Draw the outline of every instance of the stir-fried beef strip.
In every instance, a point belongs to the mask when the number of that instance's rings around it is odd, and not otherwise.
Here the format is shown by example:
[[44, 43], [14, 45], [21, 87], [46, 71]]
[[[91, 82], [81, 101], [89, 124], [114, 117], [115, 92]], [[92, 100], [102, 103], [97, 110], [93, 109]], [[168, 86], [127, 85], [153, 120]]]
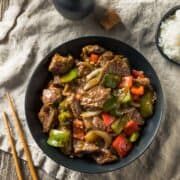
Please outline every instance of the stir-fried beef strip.
[[130, 69], [126, 59], [120, 56], [116, 55], [112, 60], [106, 63], [104, 67], [104, 71], [105, 73], [109, 73], [121, 76], [122, 78], [122, 76], [126, 76], [130, 75]]
[[102, 108], [107, 99], [110, 97], [110, 90], [109, 88], [105, 88], [101, 86], [97, 86], [85, 92], [84, 93], [80, 101], [81, 105], [85, 108]]
[[90, 55], [92, 53], [99, 54], [103, 54], [101, 53], [105, 52], [105, 49], [98, 45], [88, 45], [84, 47], [83, 46], [82, 53], [84, 55]]
[[104, 124], [102, 119], [98, 116], [94, 116], [92, 119], [92, 128], [95, 129], [103, 130], [103, 132], [106, 128]]
[[66, 84], [65, 83], [64, 88], [62, 92], [62, 95], [65, 96], [72, 96], [70, 95], [74, 94], [73, 84]]
[[141, 115], [137, 110], [138, 109], [133, 108], [133, 111], [130, 113], [133, 113], [129, 115], [131, 115], [131, 119], [135, 120], [142, 124], [144, 123], [143, 119]]
[[105, 52], [105, 49], [98, 45], [88, 45], [84, 47], [83, 46], [81, 56], [82, 60], [88, 62], [91, 54], [101, 55], [101, 54]]
[[52, 86], [50, 87], [61, 88], [62, 86], [61, 82], [60, 84], [60, 79], [58, 75], [56, 75], [54, 76], [52, 81], [50, 81], [49, 86], [49, 87]]
[[55, 54], [53, 57], [51, 62], [49, 66], [49, 71], [55, 74], [61, 75], [62, 74], [66, 73], [72, 68], [74, 64], [74, 60], [72, 56], [69, 56], [65, 57], [58, 54]]
[[62, 90], [59, 88], [54, 87], [50, 86], [48, 89], [44, 89], [42, 95], [42, 102], [45, 104], [53, 104], [60, 101], [62, 98]]
[[91, 64], [88, 62], [83, 61], [82, 63], [82, 61], [78, 61], [76, 64], [78, 69], [78, 76], [81, 77], [85, 76], [91, 72], [93, 68]]
[[102, 67], [108, 62], [113, 59], [114, 56], [112, 52], [110, 51], [105, 51], [99, 58], [99, 63]]
[[84, 140], [84, 136], [85, 134], [83, 121], [78, 119], [74, 119], [76, 120], [73, 120], [73, 138], [79, 140]]
[[150, 79], [146, 77], [139, 77], [135, 79], [134, 78], [134, 82], [140, 85], [146, 86], [150, 86]]
[[82, 111], [82, 109], [80, 105], [80, 101], [78, 100], [77, 100], [74, 96], [70, 105], [70, 107], [75, 118], [79, 118]]
[[86, 131], [93, 129], [94, 126], [92, 122], [92, 118], [83, 118], [83, 120], [84, 126]]
[[139, 122], [141, 124], [145, 123], [144, 122], [143, 119], [141, 115], [136, 108], [132, 107], [128, 108], [126, 108], [122, 110], [121, 110], [123, 115], [125, 115], [129, 117], [129, 119], [132, 119]]
[[73, 143], [73, 147], [75, 155], [86, 154], [90, 154], [94, 153], [99, 152], [100, 148], [94, 144], [93, 143], [89, 143], [81, 140], [74, 140]]
[[58, 114], [57, 109], [53, 108], [54, 107], [44, 105], [44, 107], [43, 105], [38, 115], [41, 122], [43, 126], [43, 132], [49, 132], [50, 129], [53, 128], [56, 123]]
[[110, 150], [106, 149], [101, 149], [99, 153], [95, 154], [93, 157], [98, 164], [103, 164], [110, 163], [117, 160], [118, 158], [116, 155], [112, 154], [112, 152]]
[[120, 110], [122, 116], [126, 116], [128, 119], [132, 119], [140, 123], [141, 124], [145, 123], [144, 122], [142, 117], [138, 110], [134, 107], [128, 107], [120, 109]]

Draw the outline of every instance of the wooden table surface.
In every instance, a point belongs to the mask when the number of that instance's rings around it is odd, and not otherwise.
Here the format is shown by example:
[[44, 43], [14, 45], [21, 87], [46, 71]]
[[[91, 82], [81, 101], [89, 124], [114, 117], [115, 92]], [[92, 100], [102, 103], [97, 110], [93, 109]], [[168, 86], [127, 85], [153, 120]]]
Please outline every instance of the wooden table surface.
[[[15, 168], [12, 157], [12, 155], [8, 153], [1, 151], [0, 152], [0, 180], [17, 180], [17, 178]], [[21, 160], [20, 159], [20, 163], [22, 168], [23, 175], [25, 180], [30, 180], [30, 174], [28, 169], [27, 164], [25, 161]], [[42, 180], [53, 180], [55, 179], [49, 176], [43, 171], [39, 169], [37, 171], [39, 175], [39, 179]]]

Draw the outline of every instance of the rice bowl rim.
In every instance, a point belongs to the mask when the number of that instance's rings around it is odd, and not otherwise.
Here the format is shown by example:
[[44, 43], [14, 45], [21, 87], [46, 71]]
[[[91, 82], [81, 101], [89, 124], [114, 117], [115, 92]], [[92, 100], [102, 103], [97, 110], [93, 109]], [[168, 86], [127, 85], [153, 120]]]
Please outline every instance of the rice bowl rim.
[[174, 15], [177, 10], [180, 10], [180, 5], [178, 5], [168, 10], [162, 17], [158, 25], [155, 37], [155, 43], [157, 48], [162, 56], [166, 59], [172, 62], [177, 65], [180, 65], [180, 61], [175, 60], [168, 57], [164, 52], [162, 48], [162, 47], [159, 46], [159, 39], [161, 31], [161, 26], [163, 22], [166, 22], [164, 21], [170, 17], [170, 16]]

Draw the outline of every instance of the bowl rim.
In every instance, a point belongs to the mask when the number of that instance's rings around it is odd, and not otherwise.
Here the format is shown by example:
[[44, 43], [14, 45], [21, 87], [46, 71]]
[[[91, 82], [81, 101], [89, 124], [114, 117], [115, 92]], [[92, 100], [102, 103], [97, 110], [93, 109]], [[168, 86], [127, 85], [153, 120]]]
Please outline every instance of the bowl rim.
[[[152, 66], [149, 62], [139, 51], [127, 44], [118, 39], [109, 37], [107, 36], [87, 35], [89, 36], [82, 36], [77, 38], [71, 39], [67, 41], [63, 42], [51, 50], [36, 66], [33, 72], [32, 73], [27, 86], [25, 94], [25, 119], [28, 126], [28, 128], [33, 139], [36, 144], [45, 155], [46, 156], [56, 163], [56, 164], [64, 166], [66, 168], [79, 172], [90, 174], [99, 174], [111, 172], [118, 170], [127, 166], [140, 157], [141, 157], [150, 146], [155, 138], [159, 130], [160, 126], [161, 123], [165, 120], [166, 112], [166, 100], [163, 88], [158, 76], [156, 72]], [[59, 47], [65, 44], [70, 42], [80, 40], [85, 38], [99, 38], [99, 39], [103, 38], [119, 42], [123, 44], [127, 47], [131, 49], [142, 56], [147, 62], [149, 64], [156, 74], [157, 77], [160, 84], [160, 89], [162, 93], [162, 108], [158, 122], [155, 130], [153, 135], [151, 137], [148, 142], [145, 146], [137, 155], [132, 158], [124, 165], [118, 167], [112, 168], [105, 170], [100, 169], [99, 171], [98, 168], [95, 172], [84, 169], [83, 170], [75, 167], [76, 166], [70, 167], [66, 166], [66, 164], [60, 163], [59, 163], [48, 154], [46, 153], [44, 149], [40, 146], [31, 130], [29, 122], [27, 116], [27, 109], [28, 105], [27, 101], [28, 91], [29, 90], [32, 78], [33, 77], [35, 73], [44, 62], [50, 56], [55, 52], [57, 51]]]
[[163, 57], [167, 60], [170, 60], [168, 61], [172, 62], [177, 65], [180, 65], [180, 62], [178, 62], [170, 58], [166, 55], [162, 49], [163, 48], [159, 46], [159, 42], [160, 30], [161, 24], [167, 19], [175, 13], [175, 11], [179, 9], [180, 11], [180, 5], [176, 5], [178, 6], [175, 6], [169, 9], [161, 18], [158, 24], [155, 36], [155, 43], [157, 48], [162, 56]]

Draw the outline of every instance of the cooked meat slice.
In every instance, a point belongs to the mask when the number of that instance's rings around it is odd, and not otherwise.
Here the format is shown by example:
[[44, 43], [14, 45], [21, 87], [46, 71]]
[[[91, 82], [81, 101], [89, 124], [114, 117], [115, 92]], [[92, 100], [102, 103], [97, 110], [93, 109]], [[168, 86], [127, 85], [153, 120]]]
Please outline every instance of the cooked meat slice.
[[70, 107], [74, 117], [77, 118], [79, 118], [82, 110], [80, 104], [78, 100], [74, 100], [70, 105]]
[[48, 89], [44, 89], [42, 95], [42, 102], [45, 104], [53, 104], [60, 101], [62, 98], [62, 90], [59, 88], [54, 87], [50, 86]]
[[74, 138], [73, 142], [73, 146], [74, 154], [79, 156], [80, 153], [84, 153], [83, 152], [82, 148], [83, 150], [84, 141], [79, 140], [75, 140]]
[[108, 62], [113, 59], [114, 56], [112, 52], [110, 51], [105, 51], [99, 58], [98, 62], [99, 62], [101, 66], [103, 66]]
[[75, 95], [71, 95], [66, 97], [59, 103], [58, 109], [60, 110], [64, 110], [62, 111], [66, 110], [70, 110], [70, 105], [74, 96]]
[[132, 112], [131, 119], [135, 120], [141, 123], [142, 125], [144, 123], [143, 119], [141, 115], [138, 110], [134, 108], [134, 110]]
[[[80, 100], [82, 96], [84, 93], [83, 85], [81, 84], [79, 84], [80, 82], [78, 84], [79, 87], [77, 87], [75, 96], [76, 98], [76, 99]], [[82, 81], [82, 83], [83, 83], [83, 82]]]
[[140, 85], [146, 86], [150, 86], [150, 79], [146, 77], [137, 77], [139, 78], [133, 79], [134, 83], [136, 83]]
[[99, 151], [99, 147], [92, 143], [88, 143], [84, 141], [78, 140], [74, 140], [73, 143], [73, 147], [75, 155], [85, 154], [89, 154], [94, 153]]
[[77, 119], [73, 120], [73, 138], [81, 140], [85, 139], [84, 138], [85, 133], [84, 130], [84, 126], [83, 121], [79, 120], [80, 119]]
[[74, 60], [72, 56], [68, 55], [70, 56], [65, 57], [58, 54], [55, 54], [53, 57], [49, 66], [49, 71], [55, 74], [61, 75], [62, 74], [66, 73], [72, 68], [74, 64]]
[[93, 126], [93, 129], [105, 130], [106, 128], [103, 122], [103, 121], [100, 117], [96, 116], [94, 117], [93, 118], [92, 122]]
[[71, 96], [74, 92], [73, 87], [72, 89], [73, 86], [70, 82], [69, 84], [65, 84], [64, 88], [62, 92], [62, 95], [65, 96]]
[[89, 62], [85, 61], [81, 62], [83, 61], [80, 61], [76, 63], [78, 70], [78, 76], [80, 77], [85, 76], [91, 72], [92, 70], [92, 66]]
[[83, 121], [86, 132], [87, 131], [91, 129], [93, 129], [93, 127], [94, 127], [92, 122], [92, 118], [83, 118]]
[[82, 53], [84, 55], [90, 55], [92, 53], [98, 54], [102, 54], [105, 50], [105, 49], [98, 45], [88, 45], [84, 47], [83, 46]]
[[110, 150], [106, 149], [101, 149], [101, 151], [97, 154], [93, 156], [93, 157], [98, 164], [103, 164], [112, 162], [118, 159], [116, 155], [112, 154]]
[[54, 76], [53, 80], [51, 80], [48, 84], [48, 88], [52, 88], [50, 87], [55, 88], [61, 88], [62, 87], [59, 79], [59, 76]]
[[83, 60], [88, 62], [89, 60], [89, 58], [92, 53], [100, 55], [101, 54], [106, 50], [98, 45], [88, 45], [86, 46], [82, 49], [81, 57]]
[[126, 76], [130, 75], [130, 69], [127, 61], [125, 57], [124, 59], [123, 56], [119, 55], [115, 55], [117, 56], [114, 56], [113, 60], [110, 61], [106, 63], [106, 65], [104, 67], [104, 72], [106, 73], [110, 73], [122, 76]]
[[92, 143], [85, 142], [83, 147], [83, 151], [87, 153], [91, 153], [99, 151], [99, 147]]
[[72, 100], [71, 105], [70, 103], [70, 107], [75, 118], [79, 118], [82, 110], [80, 105], [80, 101], [78, 100], [74, 97]]
[[105, 88], [101, 86], [97, 86], [87, 91], [85, 91], [80, 100], [81, 105], [85, 107], [86, 108], [102, 108], [105, 102], [110, 96], [110, 90], [109, 88]]
[[55, 75], [57, 76], [54, 76], [53, 80], [51, 81], [49, 87], [51, 86], [56, 88], [60, 88], [61, 86], [60, 80], [59, 76]]
[[47, 132], [56, 124], [57, 120], [58, 113], [56, 109], [49, 106], [44, 105], [40, 110], [39, 114], [38, 115], [43, 127], [43, 132]]
[[145, 123], [144, 122], [143, 119], [141, 115], [136, 108], [132, 107], [131, 108], [127, 108], [121, 111], [128, 116], [128, 119], [131, 119], [137, 121], [141, 124]]

